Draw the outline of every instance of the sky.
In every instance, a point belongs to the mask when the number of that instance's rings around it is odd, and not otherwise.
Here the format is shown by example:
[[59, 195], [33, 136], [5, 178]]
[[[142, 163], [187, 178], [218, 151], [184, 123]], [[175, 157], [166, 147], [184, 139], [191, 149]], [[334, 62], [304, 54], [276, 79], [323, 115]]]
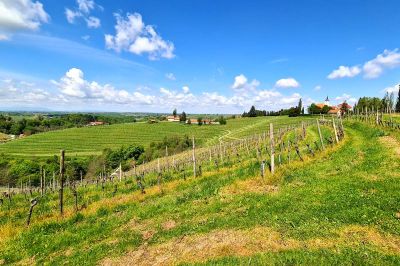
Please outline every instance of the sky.
[[400, 79], [400, 0], [295, 0], [257, 1], [193, 0], [189, 1], [137, 0], [0, 0], [0, 110], [24, 110], [130, 112], [170, 112], [173, 108], [190, 113], [241, 113], [255, 104], [257, 109], [276, 110], [297, 105], [300, 98], [306, 106], [314, 102], [323, 102], [328, 95], [332, 104], [339, 104], [345, 100], [352, 105], [361, 96], [382, 96], [387, 92], [397, 92]]

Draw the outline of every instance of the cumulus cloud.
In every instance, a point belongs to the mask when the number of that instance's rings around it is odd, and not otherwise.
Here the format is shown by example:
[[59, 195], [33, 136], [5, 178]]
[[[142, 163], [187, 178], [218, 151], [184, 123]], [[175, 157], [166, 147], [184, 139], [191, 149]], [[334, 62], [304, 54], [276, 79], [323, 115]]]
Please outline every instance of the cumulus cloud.
[[331, 72], [327, 77], [329, 79], [336, 79], [348, 77], [354, 77], [361, 73], [361, 71], [360, 67], [356, 66], [351, 67], [343, 66], [339, 66], [339, 68]]
[[389, 87], [387, 87], [382, 91], [386, 93], [387, 91], [390, 95], [390, 93], [395, 93], [395, 94], [399, 92], [400, 88], [400, 84], [396, 84], [396, 85]]
[[[260, 109], [275, 110], [295, 106], [301, 97], [299, 93], [286, 95], [274, 89], [259, 89], [255, 87], [250, 90], [232, 90], [230, 94], [225, 95], [215, 91], [206, 91], [195, 93], [187, 86], [176, 89], [163, 87], [159, 88], [141, 87], [133, 91], [124, 89], [119, 89], [110, 84], [106, 84], [96, 81], [92, 81], [86, 78], [84, 72], [78, 68], [71, 68], [56, 81], [51, 81], [52, 86], [49, 86], [48, 82], [41, 84], [28, 80], [16, 80], [6, 77], [0, 80], [0, 103], [9, 106], [13, 104], [20, 108], [26, 105], [35, 106], [39, 109], [43, 106], [57, 108], [63, 110], [85, 110], [101, 109], [125, 111], [129, 110], [168, 111], [172, 106], [186, 111], [199, 112], [213, 112], [217, 113], [228, 112], [240, 113], [248, 109], [253, 105]], [[247, 81], [245, 87], [253, 82]], [[42, 87], [49, 88], [42, 91]]]
[[131, 103], [152, 104], [154, 96], [148, 96], [138, 92], [132, 94], [125, 90], [119, 90], [115, 88], [109, 84], [102, 85], [94, 81], [88, 81], [84, 79], [84, 75], [83, 71], [77, 68], [71, 68], [58, 82], [56, 81], [53, 82], [59, 89], [63, 95], [67, 97], [74, 98], [89, 100], [94, 100], [100, 102], [118, 103], [122, 104], [127, 103]]
[[358, 66], [349, 67], [345, 66], [341, 66], [337, 69], [330, 73], [327, 77], [329, 79], [335, 79], [347, 77], [351, 78], [356, 76], [363, 72], [363, 77], [367, 79], [373, 79], [379, 77], [383, 73], [385, 69], [392, 69], [400, 66], [400, 53], [398, 49], [392, 50], [384, 50], [382, 54], [378, 54], [375, 58], [371, 60], [366, 62], [362, 67], [362, 69]]
[[394, 68], [400, 66], [400, 54], [398, 50], [399, 49], [396, 49], [392, 51], [388, 50], [384, 50], [382, 54], [377, 55], [376, 58], [373, 59], [365, 63], [363, 67], [364, 75], [365, 78], [370, 79], [376, 78], [380, 76], [386, 68]]
[[96, 4], [93, 0], [76, 0], [76, 2], [77, 6], [73, 9], [67, 8], [65, 9], [65, 13], [67, 21], [71, 24], [75, 23], [77, 18], [81, 18], [85, 20], [88, 28], [98, 28], [101, 26], [101, 22], [99, 18], [92, 16], [90, 16], [91, 11], [94, 10], [97, 5]]
[[293, 78], [289, 77], [290, 78], [285, 78], [281, 79], [276, 82], [275, 87], [280, 88], [296, 88], [300, 86], [299, 82]]
[[117, 52], [126, 51], [139, 55], [147, 53], [150, 60], [155, 60], [161, 58], [159, 57], [170, 59], [174, 57], [174, 45], [172, 42], [163, 40], [160, 35], [157, 34], [153, 26], [144, 24], [141, 14], [137, 13], [132, 14], [128, 13], [125, 18], [119, 14], [115, 14], [117, 22], [115, 26], [116, 34], [115, 35], [106, 34], [105, 37], [106, 48], [114, 50]]
[[175, 81], [176, 79], [175, 75], [172, 73], [169, 73], [165, 74], [165, 76], [167, 79]]
[[51, 99], [51, 95], [48, 91], [38, 88], [35, 83], [28, 82], [20, 80], [12, 79], [4, 79], [0, 81], [0, 100], [4, 105], [15, 104], [25, 104], [27, 105], [36, 104], [39, 102]]
[[260, 83], [258, 80], [254, 79], [249, 83], [247, 77], [242, 74], [240, 74], [234, 78], [234, 82], [231, 87], [232, 89], [237, 90], [253, 90], [257, 88], [260, 84]]
[[320, 91], [322, 87], [319, 85], [318, 85], [314, 87], [315, 92], [316, 91]]
[[356, 98], [351, 96], [351, 95], [344, 93], [341, 95], [336, 97], [335, 100], [338, 103], [343, 103], [345, 101], [348, 103], [353, 104], [358, 101], [357, 100]]
[[190, 90], [188, 86], [183, 86], [182, 91], [186, 94], [190, 92]]
[[5, 40], [9, 39], [9, 34], [19, 31], [27, 30], [31, 31], [38, 30], [43, 23], [47, 23], [50, 19], [50, 16], [46, 12], [43, 7], [42, 3], [38, 1], [33, 2], [32, 0], [2, 0], [0, 3], [0, 40]]

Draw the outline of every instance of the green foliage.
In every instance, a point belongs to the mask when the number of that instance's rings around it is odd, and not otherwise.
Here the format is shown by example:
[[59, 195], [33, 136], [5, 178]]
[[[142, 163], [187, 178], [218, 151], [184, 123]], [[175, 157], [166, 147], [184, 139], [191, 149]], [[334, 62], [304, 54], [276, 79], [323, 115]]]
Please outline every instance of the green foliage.
[[217, 118], [217, 123], [218, 121], [220, 125], [226, 125], [227, 123], [227, 121], [224, 116], [219, 116], [218, 120]]
[[168, 150], [168, 155], [176, 154], [183, 151], [187, 150], [191, 147], [192, 143], [188, 135], [181, 136], [177, 135], [167, 136], [161, 141], [159, 142], [152, 142], [150, 145], [140, 157], [139, 162], [140, 163], [144, 161], [148, 162], [149, 161], [157, 158], [164, 157]]

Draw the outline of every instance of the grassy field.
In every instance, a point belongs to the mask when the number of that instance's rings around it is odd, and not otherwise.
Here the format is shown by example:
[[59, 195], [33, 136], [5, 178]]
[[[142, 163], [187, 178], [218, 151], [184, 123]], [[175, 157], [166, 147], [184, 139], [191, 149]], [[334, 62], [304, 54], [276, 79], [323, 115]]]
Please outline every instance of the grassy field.
[[143, 123], [121, 124], [93, 127], [75, 128], [49, 132], [34, 135], [4, 144], [0, 144], [0, 153], [16, 156], [51, 156], [59, 153], [59, 149], [65, 149], [68, 154], [83, 156], [97, 154], [101, 153], [104, 148], [119, 148], [120, 146], [133, 144], [147, 146], [153, 141], [160, 141], [166, 136], [186, 134], [190, 136], [195, 136], [197, 143], [201, 145], [207, 145], [215, 143], [221, 140], [227, 140], [265, 131], [267, 131], [270, 123], [275, 123], [277, 127], [290, 123], [296, 123], [301, 118], [275, 117], [259, 117], [255, 118], [241, 118], [228, 120], [228, 125], [187, 125], [176, 123], [164, 122], [153, 124]]
[[[375, 129], [362, 124], [348, 122], [346, 126], [346, 138], [337, 146], [333, 146], [313, 157], [307, 157], [303, 163], [298, 161], [278, 168], [274, 176], [268, 175], [262, 180], [259, 174], [260, 164], [253, 158], [247, 158], [238, 163], [228, 164], [218, 170], [206, 172], [202, 177], [184, 179], [173, 175], [165, 177], [162, 194], [156, 186], [146, 186], [146, 194], [140, 194], [135, 184], [127, 182], [120, 186], [114, 197], [112, 184], [104, 191], [95, 187], [81, 188], [80, 193], [86, 192], [79, 201], [89, 204], [78, 214], [73, 213], [73, 200], [67, 189], [67, 208], [63, 220], [56, 214], [57, 194], [48, 194], [36, 208], [30, 229], [24, 226], [28, 204], [21, 199], [9, 212], [6, 203], [0, 209], [0, 263], [39, 264], [69, 264], [142, 265], [166, 264], [199, 265], [298, 264], [311, 265], [400, 265], [400, 197], [400, 153], [396, 139], [386, 135], [381, 129]], [[315, 127], [309, 129], [309, 137], [317, 136]]]

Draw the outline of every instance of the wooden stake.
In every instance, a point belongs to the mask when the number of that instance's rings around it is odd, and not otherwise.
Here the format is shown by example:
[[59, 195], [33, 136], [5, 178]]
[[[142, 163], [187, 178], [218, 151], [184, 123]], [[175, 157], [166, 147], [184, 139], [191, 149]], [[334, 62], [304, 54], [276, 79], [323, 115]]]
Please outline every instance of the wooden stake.
[[275, 170], [274, 153], [275, 155], [274, 144], [274, 140], [273, 125], [274, 124], [270, 123], [270, 142], [271, 158], [271, 173], [273, 174]]
[[192, 152], [193, 168], [193, 172], [195, 178], [196, 176], [196, 163], [195, 148], [195, 144], [194, 135], [192, 138], [192, 149], [193, 147]]
[[323, 151], [325, 149], [324, 145], [321, 131], [319, 121], [317, 118], [317, 123], [318, 131], [321, 143], [321, 147]]
[[334, 118], [332, 118], [332, 120], [334, 131], [336, 143], [338, 143], [339, 142], [338, 137], [338, 136], [335, 123]]
[[65, 170], [64, 163], [65, 151], [63, 150], [61, 150], [60, 163], [60, 181], [59, 198], [59, 204], [61, 217], [63, 214], [63, 196], [64, 178]]

